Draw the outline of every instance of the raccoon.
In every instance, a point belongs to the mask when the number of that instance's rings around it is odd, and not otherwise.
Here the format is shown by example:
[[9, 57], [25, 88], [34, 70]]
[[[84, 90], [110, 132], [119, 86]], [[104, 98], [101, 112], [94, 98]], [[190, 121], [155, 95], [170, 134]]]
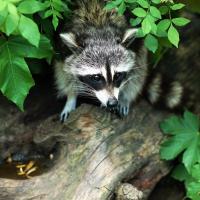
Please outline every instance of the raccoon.
[[200, 64], [199, 60], [200, 56], [200, 35], [199, 16], [186, 16], [191, 18], [191, 23], [184, 28], [180, 33], [181, 41], [178, 49], [173, 48], [169, 50], [163, 57], [159, 63], [158, 66], [153, 69], [149, 69], [147, 81], [145, 85], [145, 95], [151, 104], [158, 108], [166, 108], [172, 111], [182, 112], [186, 108], [196, 113], [200, 113]]
[[92, 0], [88, 1], [78, 1], [78, 7], [74, 12], [70, 21], [68, 21], [64, 31], [60, 33], [60, 37], [65, 45], [66, 45], [64, 51], [70, 50], [71, 54], [66, 56], [63, 60], [55, 62], [55, 81], [59, 96], [66, 96], [67, 100], [59, 118], [63, 121], [67, 118], [70, 112], [76, 108], [77, 95], [86, 95], [91, 98], [95, 97], [100, 101], [102, 105], [110, 109], [115, 109], [122, 116], [128, 115], [131, 103], [135, 101], [142, 92], [145, 82], [147, 74], [147, 52], [141, 40], [135, 38], [135, 36], [137, 29], [129, 27], [125, 17], [119, 15], [113, 11], [108, 11], [104, 9], [104, 1]]

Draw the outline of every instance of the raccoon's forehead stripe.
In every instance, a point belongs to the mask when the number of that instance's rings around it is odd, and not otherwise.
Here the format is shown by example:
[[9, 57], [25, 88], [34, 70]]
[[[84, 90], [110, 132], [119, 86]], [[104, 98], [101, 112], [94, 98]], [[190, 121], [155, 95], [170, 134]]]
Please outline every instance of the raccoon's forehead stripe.
[[107, 80], [109, 84], [112, 82], [112, 76], [111, 69], [108, 59], [106, 60], [106, 64], [105, 68], [106, 66]]
[[111, 72], [112, 80], [113, 80], [115, 72], [114, 68], [111, 64]]
[[102, 67], [102, 74], [105, 80], [107, 81], [107, 75], [106, 68], [104, 67]]

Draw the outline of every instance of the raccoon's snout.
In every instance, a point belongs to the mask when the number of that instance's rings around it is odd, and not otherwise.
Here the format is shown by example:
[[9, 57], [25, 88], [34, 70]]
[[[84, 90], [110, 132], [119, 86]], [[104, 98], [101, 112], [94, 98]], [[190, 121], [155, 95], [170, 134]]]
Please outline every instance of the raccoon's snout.
[[118, 105], [118, 101], [115, 97], [113, 98], [109, 98], [107, 104], [108, 109], [109, 108], [113, 108], [117, 106]]

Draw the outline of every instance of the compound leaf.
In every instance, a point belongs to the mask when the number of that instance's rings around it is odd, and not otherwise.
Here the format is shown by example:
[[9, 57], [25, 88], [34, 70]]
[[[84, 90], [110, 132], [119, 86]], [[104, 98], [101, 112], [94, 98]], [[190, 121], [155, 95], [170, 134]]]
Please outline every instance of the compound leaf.
[[168, 160], [173, 159], [181, 153], [183, 152], [183, 163], [188, 171], [189, 172], [191, 171], [192, 167], [195, 163], [200, 162], [200, 151], [199, 147], [200, 141], [200, 122], [199, 117], [195, 115], [188, 111], [185, 111], [183, 117], [184, 118], [173, 116], [161, 123], [161, 129], [165, 132], [173, 136], [161, 145], [161, 157]]

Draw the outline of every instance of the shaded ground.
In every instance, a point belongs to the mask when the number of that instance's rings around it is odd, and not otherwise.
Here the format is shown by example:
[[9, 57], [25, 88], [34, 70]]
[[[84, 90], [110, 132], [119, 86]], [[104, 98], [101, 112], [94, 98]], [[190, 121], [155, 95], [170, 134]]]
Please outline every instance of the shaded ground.
[[167, 176], [160, 181], [152, 192], [149, 198], [149, 200], [183, 200], [184, 198], [184, 185], [178, 181], [175, 180], [169, 176]]

